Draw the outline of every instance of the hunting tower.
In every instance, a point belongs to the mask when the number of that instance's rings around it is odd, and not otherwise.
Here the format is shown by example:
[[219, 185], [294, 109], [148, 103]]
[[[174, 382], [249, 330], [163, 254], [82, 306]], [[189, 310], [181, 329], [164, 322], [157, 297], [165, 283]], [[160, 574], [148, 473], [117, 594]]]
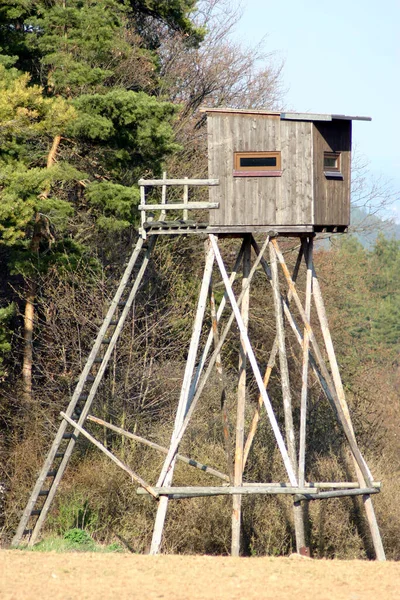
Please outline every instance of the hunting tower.
[[[220, 495], [232, 495], [232, 555], [239, 555], [241, 548], [241, 509], [243, 495], [256, 494], [270, 495], [285, 494], [292, 497], [296, 550], [307, 554], [307, 511], [302, 510], [305, 503], [347, 496], [361, 495], [377, 559], [386, 559], [371, 497], [380, 491], [380, 483], [375, 481], [357, 444], [333, 346], [321, 290], [313, 262], [313, 242], [316, 232], [346, 232], [350, 217], [351, 120], [370, 120], [364, 117], [273, 112], [261, 110], [207, 109], [209, 179], [148, 179], [139, 180], [141, 224], [137, 243], [91, 350], [57, 432], [12, 542], [16, 546], [27, 537], [31, 546], [37, 539], [79, 435], [84, 436], [122, 468], [138, 486], [138, 494], [146, 494], [158, 503], [150, 553], [161, 551], [168, 501]], [[169, 449], [89, 414], [96, 394], [140, 286], [146, 281], [144, 276], [159, 235], [181, 235], [200, 234], [205, 238], [205, 256], [199, 247], [199, 261], [205, 264]], [[310, 384], [317, 384], [333, 410], [350, 448], [355, 478], [351, 481], [310, 481], [312, 461], [307, 462], [307, 421]], [[203, 391], [214, 370], [218, 378], [217, 408], [221, 410], [221, 438], [225, 447], [225, 457], [218, 469], [180, 453], [181, 443]], [[167, 455], [156, 483], [148, 483], [105, 446], [86, 428], [100, 425]], [[285, 482], [252, 481], [246, 465], [263, 410], [266, 415], [285, 469]], [[268, 361], [258, 361], [249, 336], [250, 288], [255, 272], [265, 280], [265, 311], [275, 313], [275, 338], [270, 340]], [[226, 403], [225, 340], [236, 333], [238, 354], [236, 410], [229, 413]], [[183, 486], [173, 485], [174, 470], [177, 459], [217, 479], [219, 485]], [[291, 274], [278, 242], [281, 236], [296, 238], [291, 248], [298, 254]], [[225, 238], [238, 238], [235, 261], [228, 274], [221, 250]], [[286, 329], [299, 349], [295, 367], [288, 369]], [[268, 380], [277, 365], [281, 386], [272, 399]], [[306, 271], [303, 299], [298, 294], [296, 282], [302, 263]], [[209, 198], [203, 194], [193, 200], [189, 194], [201, 185], [209, 188]], [[225, 292], [217, 305], [214, 289], [223, 282]], [[252, 423], [245, 423], [245, 407], [251, 400]], [[177, 201], [176, 194], [166, 194], [172, 188], [183, 190], [182, 198]], [[275, 413], [282, 402], [284, 418], [280, 423]], [[229, 349], [229, 369], [232, 376], [232, 353]], [[229, 257], [236, 240], [229, 240]], [[301, 379], [300, 385], [291, 385], [294, 377]], [[241, 270], [241, 282], [233, 284]], [[230, 425], [234, 411], [235, 426]]]

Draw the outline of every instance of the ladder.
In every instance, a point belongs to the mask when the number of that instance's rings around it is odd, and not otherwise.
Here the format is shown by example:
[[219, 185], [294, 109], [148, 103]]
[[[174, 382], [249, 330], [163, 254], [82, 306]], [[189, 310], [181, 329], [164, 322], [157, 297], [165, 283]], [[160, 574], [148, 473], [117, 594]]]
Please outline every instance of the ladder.
[[[76, 424], [82, 427], [87, 417], [99, 386], [102, 380], [110, 358], [141, 283], [157, 238], [152, 235], [145, 241], [141, 236], [138, 240], [127, 265], [117, 290], [102, 324], [65, 413], [67, 417], [79, 419]], [[16, 548], [27, 537], [30, 547], [36, 542], [72, 453], [80, 432], [71, 426], [64, 418], [60, 424], [54, 440], [21, 518], [11, 545]], [[145, 253], [140, 268], [135, 278], [131, 277], [142, 249]], [[122, 308], [119, 317], [118, 308]]]

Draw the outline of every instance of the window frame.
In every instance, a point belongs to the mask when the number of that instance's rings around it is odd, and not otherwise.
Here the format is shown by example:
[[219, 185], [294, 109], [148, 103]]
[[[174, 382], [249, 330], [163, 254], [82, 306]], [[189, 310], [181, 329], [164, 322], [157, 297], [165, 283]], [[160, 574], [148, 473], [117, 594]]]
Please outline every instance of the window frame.
[[[233, 158], [233, 175], [236, 177], [244, 176], [248, 177], [275, 176], [281, 176], [282, 173], [281, 168], [281, 151], [235, 151]], [[239, 162], [243, 158], [265, 158], [276, 158], [276, 165], [272, 166], [264, 166], [242, 167]]]
[[[341, 151], [324, 151], [323, 160], [323, 167], [325, 176], [330, 177], [338, 178], [342, 178], [341, 167]], [[336, 162], [335, 166], [325, 166], [325, 158], [333, 158]]]

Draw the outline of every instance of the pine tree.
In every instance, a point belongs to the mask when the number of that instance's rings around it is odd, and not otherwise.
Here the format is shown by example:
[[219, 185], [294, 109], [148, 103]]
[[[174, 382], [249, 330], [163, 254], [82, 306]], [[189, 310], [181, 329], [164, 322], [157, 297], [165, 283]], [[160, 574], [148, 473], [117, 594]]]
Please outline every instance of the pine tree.
[[[148, 95], [135, 86], [121, 87], [121, 73], [135, 52], [152, 76], [152, 87], [157, 86], [157, 38], [164, 27], [182, 30], [194, 44], [201, 39], [202, 32], [195, 28], [188, 16], [195, 3], [191, 0], [169, 2], [101, 0], [58, 0], [29, 3], [11, 0], [0, 8], [0, 201], [0, 243], [9, 249], [9, 268], [25, 277], [24, 354], [23, 377], [26, 401], [32, 399], [32, 363], [34, 304], [37, 292], [34, 271], [62, 264], [65, 254], [83, 253], [81, 230], [91, 222], [90, 235], [83, 238], [92, 253], [102, 231], [123, 231], [137, 223], [138, 188], [134, 183], [145, 173], [160, 174], [163, 159], [176, 150], [171, 126], [178, 108]], [[140, 49], [131, 43], [132, 32], [140, 38]]]

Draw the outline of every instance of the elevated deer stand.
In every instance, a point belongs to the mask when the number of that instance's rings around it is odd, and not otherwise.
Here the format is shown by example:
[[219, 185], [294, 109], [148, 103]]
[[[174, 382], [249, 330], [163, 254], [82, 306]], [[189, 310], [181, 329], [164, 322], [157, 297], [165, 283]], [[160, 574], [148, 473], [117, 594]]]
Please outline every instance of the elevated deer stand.
[[[302, 503], [344, 496], [362, 495], [377, 560], [384, 560], [385, 556], [371, 498], [381, 487], [373, 478], [356, 442], [333, 346], [320, 287], [313, 263], [313, 237], [319, 231], [345, 231], [349, 222], [350, 205], [351, 121], [360, 117], [211, 109], [208, 115], [210, 180], [181, 179], [141, 180], [141, 234], [85, 365], [62, 421], [23, 514], [12, 544], [16, 546], [27, 536], [31, 546], [37, 539], [79, 435], [84, 435], [123, 469], [140, 487], [137, 492], [151, 496], [159, 502], [150, 553], [157, 554], [161, 548], [164, 525], [169, 500], [218, 495], [232, 495], [232, 556], [240, 554], [241, 502], [243, 494], [290, 494], [292, 498], [297, 552], [307, 553]], [[207, 235], [205, 265], [181, 390], [170, 445], [167, 449], [90, 415], [91, 406], [144, 275], [158, 235], [186, 235], [190, 233]], [[222, 386], [224, 382], [221, 350], [234, 321], [240, 332], [235, 453], [233, 449], [226, 406], [221, 407], [226, 456], [227, 474], [177, 453], [206, 384], [215, 368]], [[307, 429], [307, 390], [311, 376], [318, 381], [345, 435], [353, 459], [357, 482], [309, 482], [306, 471]], [[145, 481], [84, 429], [86, 420], [94, 421], [165, 453], [166, 457], [158, 480], [154, 486]], [[276, 324], [276, 336], [263, 378], [248, 334], [250, 286], [257, 268], [262, 270], [271, 286]], [[285, 482], [245, 482], [243, 475], [260, 416], [265, 408], [287, 475]], [[302, 358], [299, 431], [295, 432], [285, 333], [289, 327], [299, 345]], [[188, 487], [173, 486], [174, 467], [178, 459], [219, 479], [220, 486]], [[284, 436], [280, 430], [267, 389], [271, 373], [278, 361], [284, 412]], [[250, 429], [245, 433], [246, 377], [249, 365], [260, 393]], [[224, 237], [241, 238], [242, 244], [229, 277], [221, 256], [219, 241]], [[279, 245], [279, 235], [295, 237], [300, 247], [294, 271], [290, 274]], [[210, 186], [210, 202], [189, 202], [188, 187]], [[218, 270], [224, 285], [225, 293], [217, 311], [212, 282], [213, 268]], [[304, 307], [296, 290], [296, 279], [303, 259], [307, 269]], [[167, 204], [167, 186], [183, 186], [183, 202]], [[161, 204], [146, 204], [145, 186], [161, 188]], [[325, 348], [320, 347], [310, 322], [312, 299]], [[209, 300], [211, 326], [204, 348], [200, 350], [206, 307]], [[209, 223], [188, 219], [188, 210], [209, 211]], [[240, 267], [242, 271], [242, 290], [236, 298], [232, 285]], [[183, 220], [167, 220], [167, 211], [183, 211]], [[280, 265], [287, 291], [281, 291], [278, 271]], [[255, 232], [264, 237], [261, 249], [254, 238]], [[222, 318], [228, 302], [231, 308], [228, 318]], [[134, 277], [134, 269], [141, 254], [141, 266]], [[299, 323], [290, 307], [293, 302]], [[159, 221], [154, 220], [153, 212], [159, 213]]]

